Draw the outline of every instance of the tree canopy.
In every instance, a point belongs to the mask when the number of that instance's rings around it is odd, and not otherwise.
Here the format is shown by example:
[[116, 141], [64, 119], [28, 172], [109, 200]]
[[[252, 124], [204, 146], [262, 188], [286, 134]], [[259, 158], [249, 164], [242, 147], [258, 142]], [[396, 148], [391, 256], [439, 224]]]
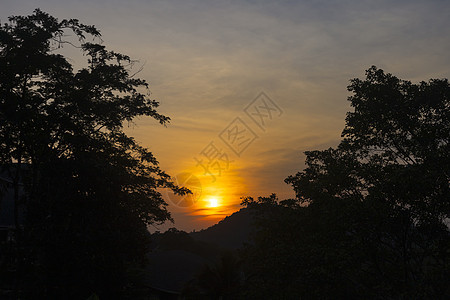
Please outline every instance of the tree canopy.
[[348, 113], [341, 143], [333, 149], [306, 151], [306, 168], [285, 180], [294, 187], [296, 198], [279, 202], [275, 195], [257, 200], [246, 198], [242, 204], [259, 211], [259, 230], [254, 237], [254, 242], [243, 251], [248, 264], [247, 297], [257, 299], [261, 297], [352, 298], [449, 298], [448, 278], [450, 271], [450, 232], [447, 224], [450, 216], [450, 155], [450, 87], [447, 79], [434, 79], [416, 84], [400, 79], [375, 67], [367, 70], [365, 79], [352, 79], [348, 90], [354, 94], [348, 98], [354, 110]]
[[[169, 176], [159, 168], [158, 162], [149, 150], [141, 146], [123, 131], [124, 124], [139, 116], [149, 116], [164, 125], [171, 119], [157, 112], [158, 102], [150, 98], [147, 81], [134, 77], [131, 69], [134, 62], [130, 57], [107, 49], [101, 42], [101, 33], [96, 27], [82, 24], [78, 19], [60, 20], [36, 8], [32, 15], [10, 17], [8, 22], [0, 26], [0, 166], [9, 173], [14, 182], [14, 189], [18, 190], [20, 182], [25, 186], [27, 211], [25, 224], [16, 223], [18, 248], [23, 253], [18, 253], [16, 285], [24, 284], [42, 296], [72, 295], [78, 297], [96, 293], [118, 292], [126, 283], [121, 276], [126, 273], [124, 263], [141, 259], [145, 253], [147, 240], [146, 225], [172, 220], [166, 204], [157, 188], [169, 188], [180, 194], [188, 191], [174, 185]], [[63, 55], [64, 46], [78, 48], [86, 60], [86, 64], [74, 67], [69, 58]], [[16, 206], [21, 201], [16, 194]]]
[[346, 124], [342, 134], [343, 139], [340, 145], [335, 149], [307, 152], [307, 169], [287, 179], [288, 183], [292, 184], [299, 197], [306, 201], [314, 201], [326, 195], [341, 199], [350, 198], [357, 198], [361, 200], [377, 199], [389, 202], [393, 206], [409, 211], [418, 222], [427, 222], [431, 219], [441, 222], [450, 216], [450, 204], [448, 200], [450, 153], [449, 139], [450, 135], [450, 93], [448, 79], [432, 80], [415, 84], [399, 79], [372, 66], [367, 72], [367, 80], [353, 79], [348, 89], [355, 94], [348, 99], [355, 111], [347, 113]]

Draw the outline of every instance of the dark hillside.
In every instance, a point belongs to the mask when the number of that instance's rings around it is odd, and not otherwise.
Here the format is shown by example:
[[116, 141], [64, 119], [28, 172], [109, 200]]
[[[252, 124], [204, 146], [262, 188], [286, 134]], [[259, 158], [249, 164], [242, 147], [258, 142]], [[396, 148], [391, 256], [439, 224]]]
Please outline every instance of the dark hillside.
[[218, 223], [206, 229], [196, 232], [191, 232], [190, 236], [199, 241], [202, 241], [217, 245], [223, 248], [230, 249], [237, 249], [243, 246], [244, 242], [248, 242], [249, 235], [253, 228], [252, 215], [249, 209], [244, 208], [225, 218]]

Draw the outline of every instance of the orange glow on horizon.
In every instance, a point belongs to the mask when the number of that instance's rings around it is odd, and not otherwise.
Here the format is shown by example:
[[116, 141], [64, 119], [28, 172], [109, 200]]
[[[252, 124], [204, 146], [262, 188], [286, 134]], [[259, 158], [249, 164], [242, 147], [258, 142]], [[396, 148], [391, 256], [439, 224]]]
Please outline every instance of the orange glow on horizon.
[[176, 185], [185, 187], [191, 190], [193, 194], [183, 195], [175, 195], [168, 190], [164, 191], [163, 195], [170, 207], [171, 212], [180, 215], [184, 215], [188, 218], [191, 217], [195, 221], [197, 229], [202, 229], [213, 225], [227, 216], [232, 214], [240, 209], [240, 198], [248, 195], [248, 189], [238, 169], [231, 168], [220, 174], [214, 174], [214, 178], [211, 174], [206, 174], [201, 169], [194, 165], [189, 168], [180, 169], [175, 171], [170, 171], [174, 176], [173, 178]]

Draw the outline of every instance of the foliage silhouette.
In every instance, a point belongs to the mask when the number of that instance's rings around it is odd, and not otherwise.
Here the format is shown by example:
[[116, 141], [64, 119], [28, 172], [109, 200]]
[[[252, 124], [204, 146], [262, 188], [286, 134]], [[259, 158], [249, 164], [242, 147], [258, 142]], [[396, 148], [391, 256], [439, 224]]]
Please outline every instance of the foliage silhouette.
[[450, 232], [445, 222], [450, 216], [449, 187], [450, 87], [447, 79], [437, 80], [415, 84], [402, 80], [373, 66], [366, 73], [366, 80], [353, 79], [348, 89], [354, 94], [349, 99], [354, 110], [348, 113], [340, 146], [321, 151], [306, 151], [306, 169], [287, 178], [286, 182], [292, 185], [297, 197], [280, 203], [274, 195], [256, 200], [245, 198], [243, 204], [258, 211], [259, 229], [243, 253], [248, 274], [246, 297], [258, 299], [262, 297], [288, 299], [297, 297], [310, 298], [426, 298], [444, 299], [449, 297], [448, 277], [450, 273]]
[[[93, 26], [85, 25], [74, 19], [60, 21], [37, 8], [30, 16], [10, 16], [9, 22], [0, 26], [0, 165], [9, 171], [17, 192], [20, 180], [25, 184], [27, 215], [25, 225], [16, 221], [17, 240], [15, 293], [17, 297], [70, 298], [85, 298], [95, 293], [101, 298], [119, 297], [129, 284], [125, 275], [128, 267], [141, 262], [147, 249], [148, 239], [146, 225], [171, 220], [167, 206], [157, 188], [169, 188], [178, 193], [187, 193], [186, 189], [175, 186], [168, 175], [159, 168], [157, 160], [149, 151], [123, 132], [123, 122], [131, 122], [136, 116], [150, 116], [163, 125], [170, 120], [157, 112], [158, 102], [149, 98], [147, 81], [132, 76], [131, 69], [134, 62], [130, 57], [107, 49], [101, 44], [85, 41], [91, 36], [95, 42], [100, 40], [100, 32]], [[63, 46], [69, 44], [79, 48], [87, 60], [87, 65], [76, 71], [67, 58], [62, 55]], [[74, 40], [67, 37], [68, 33], [74, 34]]]

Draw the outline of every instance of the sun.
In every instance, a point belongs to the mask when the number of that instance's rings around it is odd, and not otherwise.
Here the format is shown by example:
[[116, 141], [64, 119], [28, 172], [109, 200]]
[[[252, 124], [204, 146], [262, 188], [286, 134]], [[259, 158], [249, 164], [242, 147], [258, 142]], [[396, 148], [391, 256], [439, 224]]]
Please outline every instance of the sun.
[[217, 207], [219, 206], [219, 202], [217, 198], [213, 197], [210, 197], [208, 200], [208, 206], [211, 207]]

